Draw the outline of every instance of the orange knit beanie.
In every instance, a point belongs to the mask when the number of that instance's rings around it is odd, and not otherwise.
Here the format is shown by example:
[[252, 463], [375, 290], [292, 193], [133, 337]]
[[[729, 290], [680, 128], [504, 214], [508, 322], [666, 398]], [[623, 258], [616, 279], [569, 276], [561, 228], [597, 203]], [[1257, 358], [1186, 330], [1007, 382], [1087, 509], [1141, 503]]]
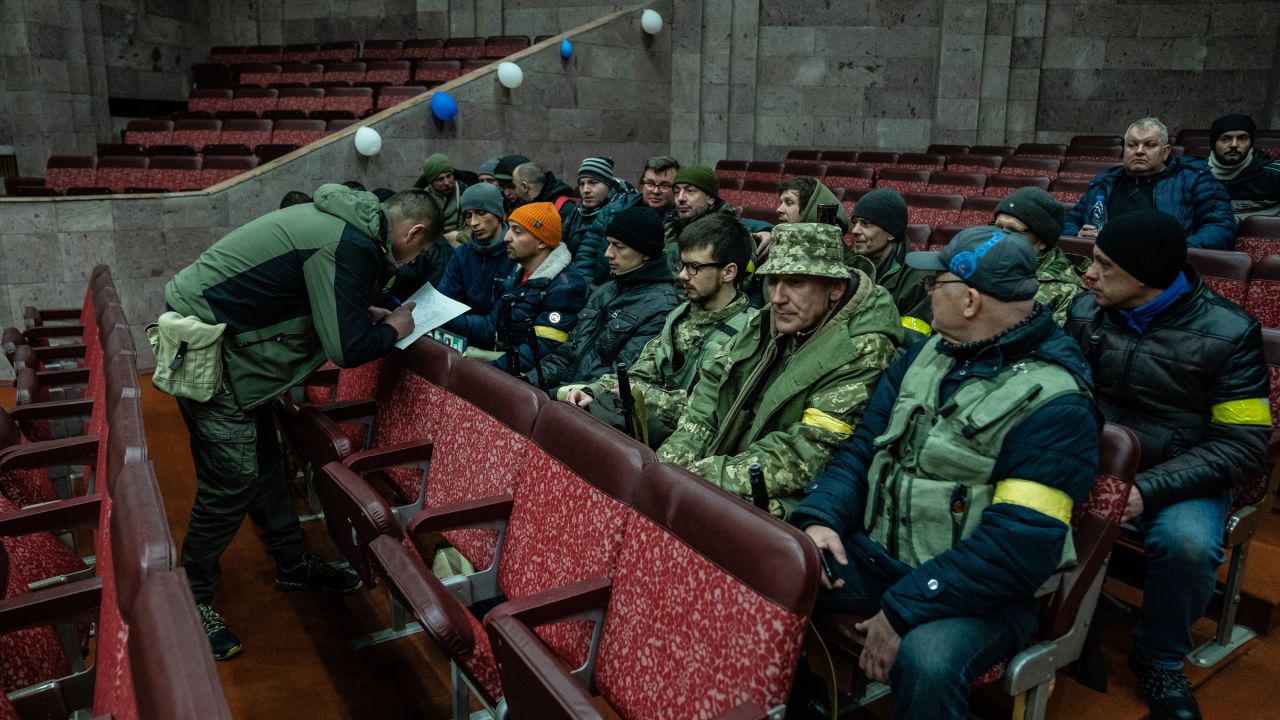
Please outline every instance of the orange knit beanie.
[[547, 202], [537, 202], [523, 205], [514, 210], [508, 217], [508, 221], [518, 224], [548, 247], [555, 248], [561, 243], [561, 218], [553, 203]]

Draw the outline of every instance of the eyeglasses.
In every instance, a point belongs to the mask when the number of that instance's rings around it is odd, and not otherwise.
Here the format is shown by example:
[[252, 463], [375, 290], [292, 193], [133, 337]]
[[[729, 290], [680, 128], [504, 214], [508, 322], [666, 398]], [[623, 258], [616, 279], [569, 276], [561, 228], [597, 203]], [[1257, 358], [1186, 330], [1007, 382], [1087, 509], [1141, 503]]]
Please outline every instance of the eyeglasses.
[[963, 283], [963, 280], [938, 280], [936, 276], [926, 276], [920, 280], [920, 284], [926, 293], [932, 293], [938, 285], [953, 283]]
[[693, 262], [681, 262], [682, 269], [691, 277], [695, 277], [702, 268], [722, 268], [730, 263], [722, 262], [699, 263]]
[[647, 180], [641, 182], [642, 187], [646, 189], [653, 190], [669, 191], [673, 189], [673, 184], [664, 182], [660, 183]]

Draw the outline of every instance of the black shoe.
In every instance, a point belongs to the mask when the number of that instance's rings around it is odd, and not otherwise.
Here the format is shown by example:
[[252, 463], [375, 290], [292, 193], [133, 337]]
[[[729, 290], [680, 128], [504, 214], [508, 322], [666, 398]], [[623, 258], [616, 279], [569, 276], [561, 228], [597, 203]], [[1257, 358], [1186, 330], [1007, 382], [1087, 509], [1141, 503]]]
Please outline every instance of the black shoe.
[[1143, 663], [1135, 656], [1130, 654], [1130, 668], [1140, 681], [1140, 690], [1149, 707], [1153, 720], [1201, 720], [1202, 716], [1197, 702], [1192, 692], [1189, 681], [1180, 669], [1167, 669], [1150, 666]]
[[275, 585], [277, 589], [285, 591], [302, 591], [331, 592], [345, 595], [355, 593], [363, 587], [363, 583], [357, 574], [349, 570], [338, 569], [324, 562], [315, 554], [308, 554], [295, 566], [291, 568], [277, 567]]
[[201, 617], [202, 624], [209, 639], [214, 660], [227, 660], [239, 654], [242, 649], [240, 642], [236, 635], [228, 629], [222, 617], [208, 604], [198, 603], [196, 607]]

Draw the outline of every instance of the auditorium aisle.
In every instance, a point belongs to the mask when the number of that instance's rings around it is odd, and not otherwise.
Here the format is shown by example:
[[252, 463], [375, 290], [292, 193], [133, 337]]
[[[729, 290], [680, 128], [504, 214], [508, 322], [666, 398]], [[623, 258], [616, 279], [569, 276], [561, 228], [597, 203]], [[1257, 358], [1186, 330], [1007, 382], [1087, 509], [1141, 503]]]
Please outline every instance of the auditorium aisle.
[[[382, 718], [449, 718], [449, 675], [447, 663], [422, 636], [404, 638], [369, 649], [353, 652], [346, 647], [349, 639], [380, 628], [387, 616], [385, 593], [382, 587], [343, 597], [277, 592], [272, 585], [274, 565], [266, 553], [251, 522], [247, 519], [223, 559], [223, 580], [214, 604], [243, 642], [242, 655], [217, 665], [232, 713], [239, 720]], [[180, 549], [194, 492], [194, 476], [186, 429], [173, 398], [154, 390], [148, 374], [141, 381], [149, 450], [161, 487], [174, 540]], [[303, 523], [309, 547], [328, 561], [339, 555], [320, 521]]]
[[[218, 666], [230, 707], [238, 720], [297, 717], [321, 720], [347, 718], [449, 718], [448, 665], [422, 636], [401, 639], [370, 650], [349, 651], [345, 644], [351, 638], [378, 628], [387, 606], [381, 588], [342, 599], [295, 593], [279, 593], [272, 588], [272, 565], [250, 523], [246, 522], [224, 559], [224, 580], [215, 605], [244, 642], [244, 654]], [[1280, 666], [1280, 643], [1274, 631], [1211, 670], [1190, 669], [1206, 718], [1258, 719], [1275, 717], [1274, 678]], [[1112, 615], [1103, 618], [1103, 648], [1112, 690], [1099, 695], [1060, 675], [1050, 706], [1049, 718], [1089, 718], [1093, 720], [1141, 720], [1149, 715], [1124, 664], [1133, 619]], [[194, 487], [186, 430], [173, 400], [155, 390], [145, 374], [142, 385], [149, 448], [162, 489], [175, 542], [181, 544]], [[1251, 552], [1245, 591], [1275, 618], [1280, 601], [1280, 514], [1269, 515]], [[327, 559], [335, 559], [338, 553], [319, 522], [304, 523], [309, 545]], [[1126, 600], [1137, 601], [1139, 593], [1111, 579], [1106, 590]], [[883, 701], [852, 717], [889, 717], [889, 710]], [[1004, 718], [1007, 712], [982, 706], [981, 717]], [[1200, 640], [1212, 631], [1212, 623], [1202, 620], [1196, 627]], [[6, 388], [0, 399], [12, 407], [12, 388]]]

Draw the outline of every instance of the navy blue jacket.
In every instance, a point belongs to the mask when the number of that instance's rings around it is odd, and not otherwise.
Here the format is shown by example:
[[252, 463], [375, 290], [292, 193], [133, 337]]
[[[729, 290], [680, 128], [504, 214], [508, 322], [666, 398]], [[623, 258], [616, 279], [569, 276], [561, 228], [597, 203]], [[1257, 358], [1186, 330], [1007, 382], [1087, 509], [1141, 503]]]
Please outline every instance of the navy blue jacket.
[[[1187, 235], [1187, 246], [1213, 249], [1230, 250], [1235, 247], [1236, 223], [1232, 205], [1225, 186], [1213, 176], [1207, 164], [1199, 160], [1183, 157], [1171, 157], [1164, 171], [1157, 177], [1154, 193], [1155, 209], [1171, 215], [1181, 223]], [[1081, 227], [1087, 223], [1089, 209], [1100, 193], [1109, 204], [1112, 189], [1125, 170], [1123, 165], [1101, 172], [1093, 178], [1077, 204], [1068, 214], [1064, 223], [1063, 236], [1077, 236]]]
[[518, 354], [518, 372], [523, 374], [548, 357], [569, 337], [588, 298], [588, 289], [585, 281], [570, 269], [571, 256], [567, 247], [561, 242], [529, 278], [523, 280], [523, 269], [517, 265], [505, 281], [502, 295], [491, 311], [490, 320], [495, 328], [496, 349], [508, 352], [491, 363], [496, 367], [508, 371], [510, 354]]
[[[848, 553], [863, 555], [893, 583], [881, 600], [882, 610], [899, 635], [920, 624], [951, 617], [972, 617], [995, 611], [1006, 613], [1020, 627], [1033, 627], [1039, 604], [1033, 594], [1056, 570], [1069, 529], [1062, 522], [1030, 509], [1010, 503], [995, 503], [983, 511], [982, 521], [970, 537], [913, 570], [895, 559], [861, 530], [869, 487], [865, 475], [875, 453], [874, 439], [885, 431], [903, 376], [924, 345], [918, 342], [885, 372], [854, 435], [834, 453], [827, 467], [806, 489], [806, 496], [790, 517], [796, 526], [825, 525], [839, 533]], [[992, 482], [1008, 478], [1027, 479], [1062, 490], [1078, 504], [1090, 493], [1097, 476], [1099, 421], [1093, 402], [1079, 395], [1057, 398], [1036, 411], [1008, 434], [994, 467]], [[960, 360], [941, 384], [941, 398], [945, 403], [967, 379], [993, 377], [1005, 366], [1028, 356], [1058, 364], [1091, 386], [1090, 370], [1078, 346], [1056, 325], [1050, 312], [1039, 303], [1030, 319], [991, 340], [959, 346], [943, 341], [937, 349]]]
[[497, 238], [486, 244], [471, 242], [463, 244], [456, 248], [445, 267], [437, 289], [443, 294], [469, 306], [472, 310], [444, 324], [444, 329], [465, 337], [469, 345], [485, 349], [493, 348], [495, 328], [492, 313], [503, 293], [503, 283], [516, 267], [516, 263], [507, 256], [505, 243], [501, 240], [507, 231], [504, 223]]

